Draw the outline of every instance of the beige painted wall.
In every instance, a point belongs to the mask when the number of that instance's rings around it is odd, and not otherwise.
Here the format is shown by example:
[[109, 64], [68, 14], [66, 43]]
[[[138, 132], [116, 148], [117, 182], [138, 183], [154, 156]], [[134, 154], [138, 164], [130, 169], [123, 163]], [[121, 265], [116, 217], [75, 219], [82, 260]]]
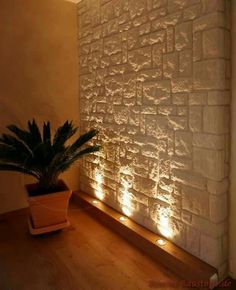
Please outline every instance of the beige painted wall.
[[[78, 95], [77, 56], [76, 37], [77, 33], [76, 18], [76, 4], [60, 0], [0, 0], [0, 7], [0, 128], [0, 133], [8, 123], [15, 123], [22, 126], [29, 119], [35, 118], [40, 121], [50, 120], [55, 127], [67, 119], [71, 119], [78, 123]], [[26, 178], [20, 175], [6, 172], [0, 172], [0, 213], [23, 207], [27, 205], [23, 188]], [[72, 189], [78, 188], [78, 167], [67, 173], [65, 178]]]
[[[236, 38], [232, 37], [232, 50], [231, 54], [232, 58], [232, 91], [231, 114], [231, 181], [229, 202], [230, 208], [229, 222], [230, 224], [229, 232], [230, 250], [229, 261], [230, 275], [236, 280], [236, 149], [235, 151], [236, 145]], [[236, 1], [231, 1], [232, 5], [232, 36], [236, 35]]]

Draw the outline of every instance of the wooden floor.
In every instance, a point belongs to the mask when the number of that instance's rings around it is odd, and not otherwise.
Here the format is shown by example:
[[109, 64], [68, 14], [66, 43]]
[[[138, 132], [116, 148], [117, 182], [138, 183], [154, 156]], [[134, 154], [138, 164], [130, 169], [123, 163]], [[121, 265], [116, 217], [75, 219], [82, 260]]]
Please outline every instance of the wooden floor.
[[172, 285], [181, 281], [175, 275], [152, 260], [116, 234], [94, 219], [86, 212], [86, 208], [81, 208], [72, 205], [70, 209], [70, 217], [71, 225], [68, 229], [58, 232], [52, 234], [35, 237], [30, 236], [27, 225], [27, 216], [25, 212], [19, 212], [17, 216], [10, 216], [0, 221], [0, 290], [107, 290], [119, 290], [126, 289], [130, 290], [163, 289], [188, 289], [181, 286]]

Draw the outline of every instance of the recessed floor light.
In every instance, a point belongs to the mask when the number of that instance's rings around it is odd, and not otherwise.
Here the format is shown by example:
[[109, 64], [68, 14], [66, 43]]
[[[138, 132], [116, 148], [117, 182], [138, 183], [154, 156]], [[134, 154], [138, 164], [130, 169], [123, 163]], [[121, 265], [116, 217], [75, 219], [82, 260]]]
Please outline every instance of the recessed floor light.
[[125, 221], [127, 219], [123, 216], [122, 216], [118, 219], [121, 221]]
[[162, 239], [159, 239], [156, 241], [157, 245], [162, 246], [164, 246], [166, 243], [166, 241]]
[[93, 200], [93, 204], [98, 204], [98, 201], [97, 200]]

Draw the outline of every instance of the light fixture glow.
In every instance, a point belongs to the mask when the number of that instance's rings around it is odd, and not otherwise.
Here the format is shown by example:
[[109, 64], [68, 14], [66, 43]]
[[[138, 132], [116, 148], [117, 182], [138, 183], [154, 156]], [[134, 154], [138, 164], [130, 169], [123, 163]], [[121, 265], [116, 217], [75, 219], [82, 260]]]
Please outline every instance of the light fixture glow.
[[162, 239], [159, 239], [156, 241], [157, 245], [162, 246], [164, 246], [166, 243], [166, 241]]
[[93, 200], [93, 204], [98, 204], [98, 201], [97, 200]]
[[121, 221], [125, 221], [127, 219], [123, 216], [122, 216], [118, 219]]

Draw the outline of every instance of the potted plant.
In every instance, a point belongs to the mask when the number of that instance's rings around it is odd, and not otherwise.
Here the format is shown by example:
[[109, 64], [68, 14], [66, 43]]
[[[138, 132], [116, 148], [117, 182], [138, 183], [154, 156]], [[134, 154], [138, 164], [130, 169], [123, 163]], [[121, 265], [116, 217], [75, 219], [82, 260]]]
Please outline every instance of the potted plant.
[[77, 132], [78, 128], [74, 127], [73, 123], [68, 121], [58, 128], [53, 137], [51, 134], [51, 127], [49, 122], [43, 124], [42, 133], [34, 119], [33, 121], [28, 121], [28, 129], [26, 130], [20, 128], [15, 125], [10, 125], [6, 127], [14, 134], [3, 134], [0, 137], [0, 170], [15, 171], [32, 176], [37, 179], [37, 183], [26, 185], [30, 210], [29, 226], [31, 234], [38, 234], [61, 229], [68, 226], [67, 213], [69, 200], [72, 193], [63, 180], [59, 179], [60, 174], [67, 170], [80, 158], [86, 155], [99, 150], [100, 146], [84, 145], [97, 134], [97, 130], [91, 130], [75, 139], [75, 141], [68, 145], [67, 141]]

